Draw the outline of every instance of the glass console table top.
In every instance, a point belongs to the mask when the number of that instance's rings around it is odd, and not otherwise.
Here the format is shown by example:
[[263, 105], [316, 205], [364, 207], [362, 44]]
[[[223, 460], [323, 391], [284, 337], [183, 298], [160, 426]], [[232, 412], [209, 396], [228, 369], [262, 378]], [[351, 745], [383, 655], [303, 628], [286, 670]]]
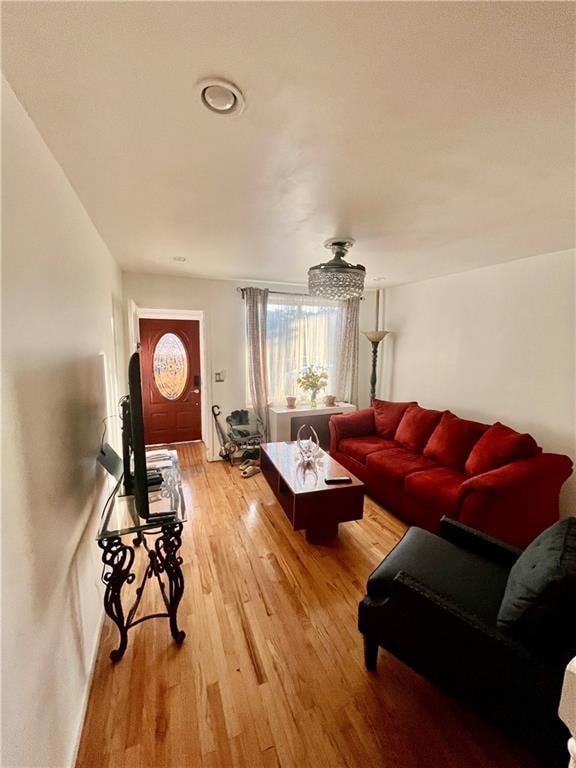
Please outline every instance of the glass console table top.
[[[145, 519], [138, 517], [134, 496], [124, 496], [120, 494], [121, 482], [106, 506], [102, 516], [97, 536], [97, 540], [107, 539], [158, 528], [168, 524], [182, 523], [186, 521], [186, 513], [183, 496], [181, 478], [176, 450], [161, 451], [168, 455], [168, 460], [161, 462], [162, 466], [163, 483], [159, 488], [149, 491], [149, 503], [150, 517]], [[147, 461], [148, 469], [155, 465], [149, 458], [153, 454], [158, 454], [158, 451], [147, 453]]]

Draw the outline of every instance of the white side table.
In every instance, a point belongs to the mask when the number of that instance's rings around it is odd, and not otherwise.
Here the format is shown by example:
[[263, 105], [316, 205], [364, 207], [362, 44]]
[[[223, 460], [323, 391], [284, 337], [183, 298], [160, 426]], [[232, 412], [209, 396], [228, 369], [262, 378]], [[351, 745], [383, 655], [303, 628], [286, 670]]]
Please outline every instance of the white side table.
[[314, 408], [306, 405], [297, 407], [291, 409], [285, 406], [269, 406], [269, 420], [270, 442], [276, 442], [289, 441], [295, 439], [292, 435], [292, 419], [297, 418], [300, 422], [302, 418], [308, 417], [312, 423], [317, 422], [319, 417], [325, 416], [326, 426], [330, 415], [342, 413], [350, 413], [358, 410], [355, 405], [348, 403], [339, 403], [332, 407], [328, 407], [322, 406]]
[[564, 678], [564, 682], [559, 710], [559, 716], [567, 726], [571, 733], [571, 737], [568, 742], [568, 751], [570, 755], [570, 761], [569, 768], [576, 768], [576, 656], [567, 666]]

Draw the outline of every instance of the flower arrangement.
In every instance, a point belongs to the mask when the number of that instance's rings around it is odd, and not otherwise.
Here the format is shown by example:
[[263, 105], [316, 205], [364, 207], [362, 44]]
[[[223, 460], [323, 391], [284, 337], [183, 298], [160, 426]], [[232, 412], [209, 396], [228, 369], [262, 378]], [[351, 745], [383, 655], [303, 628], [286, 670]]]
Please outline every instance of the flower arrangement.
[[314, 365], [304, 367], [297, 378], [296, 383], [299, 388], [310, 392], [311, 405], [315, 405], [318, 392], [326, 388], [328, 379], [328, 374], [327, 369], [321, 366], [315, 366]]

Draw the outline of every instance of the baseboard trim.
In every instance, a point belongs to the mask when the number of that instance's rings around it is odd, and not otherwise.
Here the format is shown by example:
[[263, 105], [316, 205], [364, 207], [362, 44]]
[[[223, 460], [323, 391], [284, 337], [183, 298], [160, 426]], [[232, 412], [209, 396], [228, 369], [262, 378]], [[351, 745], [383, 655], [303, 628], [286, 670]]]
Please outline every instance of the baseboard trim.
[[88, 705], [95, 669], [104, 624], [105, 614], [104, 609], [102, 609], [95, 641], [92, 652], [88, 677], [85, 688], [80, 711], [80, 715], [76, 735], [75, 742], [70, 761], [69, 768], [75, 768], [77, 760]]

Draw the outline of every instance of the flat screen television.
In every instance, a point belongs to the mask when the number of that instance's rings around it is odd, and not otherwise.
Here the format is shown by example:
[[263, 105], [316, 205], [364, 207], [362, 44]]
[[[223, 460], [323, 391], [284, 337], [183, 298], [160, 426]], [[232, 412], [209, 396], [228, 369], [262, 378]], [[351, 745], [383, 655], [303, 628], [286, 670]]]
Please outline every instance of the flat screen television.
[[135, 499], [136, 510], [141, 518], [147, 519], [150, 514], [148, 499], [147, 473], [144, 434], [140, 358], [139, 352], [135, 352], [130, 358], [128, 372], [129, 394], [122, 402], [122, 426], [124, 477], [124, 491], [126, 495], [133, 495]]

